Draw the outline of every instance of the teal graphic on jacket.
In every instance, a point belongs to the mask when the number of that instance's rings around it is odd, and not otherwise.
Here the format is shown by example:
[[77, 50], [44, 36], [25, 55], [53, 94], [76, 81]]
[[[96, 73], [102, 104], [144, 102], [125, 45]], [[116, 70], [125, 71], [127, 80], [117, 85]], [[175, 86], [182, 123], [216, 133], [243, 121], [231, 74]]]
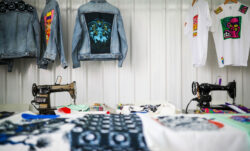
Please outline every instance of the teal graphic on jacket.
[[98, 42], [104, 43], [106, 42], [110, 39], [111, 35], [111, 29], [112, 25], [110, 23], [106, 22], [105, 21], [98, 18], [99, 19], [97, 19], [93, 21], [88, 24], [89, 28], [89, 32], [90, 36], [94, 42], [96, 45], [97, 43]]
[[85, 16], [88, 29], [89, 36], [91, 45], [91, 53], [94, 54], [105, 54], [110, 53], [111, 38], [112, 28], [113, 23], [114, 15], [105, 13], [99, 13], [96, 12], [92, 13], [86, 13]]

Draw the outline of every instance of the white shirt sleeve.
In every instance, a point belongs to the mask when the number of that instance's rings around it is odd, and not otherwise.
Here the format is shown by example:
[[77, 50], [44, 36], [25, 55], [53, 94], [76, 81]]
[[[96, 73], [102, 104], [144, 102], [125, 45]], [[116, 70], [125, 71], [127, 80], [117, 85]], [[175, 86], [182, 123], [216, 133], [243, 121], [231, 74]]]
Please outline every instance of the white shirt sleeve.
[[211, 24], [212, 22], [210, 29], [211, 32], [216, 32], [218, 28], [217, 25], [218, 23], [216, 15], [213, 10], [212, 12], [211, 10]]
[[185, 19], [184, 24], [184, 34], [187, 35], [190, 33], [191, 29], [190, 28], [190, 24], [192, 24], [192, 22], [190, 18], [190, 11], [189, 11]]
[[[250, 48], [250, 28], [248, 28], [248, 33], [249, 37], [248, 35], [249, 39], [249, 50]], [[249, 22], [248, 26], [250, 23], [250, 12], [248, 12], [248, 24]], [[248, 11], [250, 11], [249, 9]]]
[[212, 21], [211, 17], [208, 3], [206, 5], [206, 12], [207, 10], [206, 15], [207, 27], [210, 27], [212, 25]]

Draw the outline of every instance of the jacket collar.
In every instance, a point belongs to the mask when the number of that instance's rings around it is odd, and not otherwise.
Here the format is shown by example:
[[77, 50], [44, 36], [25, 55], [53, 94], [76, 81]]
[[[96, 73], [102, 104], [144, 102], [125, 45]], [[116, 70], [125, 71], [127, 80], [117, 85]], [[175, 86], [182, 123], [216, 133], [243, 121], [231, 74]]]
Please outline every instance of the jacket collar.
[[46, 0], [46, 4], [47, 4], [52, 1], [55, 1], [53, 0]]
[[98, 3], [105, 3], [107, 1], [105, 0], [91, 0], [91, 2]]

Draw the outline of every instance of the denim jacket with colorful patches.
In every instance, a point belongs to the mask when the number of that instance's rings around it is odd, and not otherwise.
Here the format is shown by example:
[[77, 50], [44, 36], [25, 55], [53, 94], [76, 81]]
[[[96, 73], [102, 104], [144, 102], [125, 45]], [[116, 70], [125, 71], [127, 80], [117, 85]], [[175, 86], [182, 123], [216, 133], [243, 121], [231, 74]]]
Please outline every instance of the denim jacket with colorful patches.
[[74, 32], [72, 44], [72, 54], [73, 68], [80, 67], [80, 61], [89, 60], [119, 60], [118, 66], [121, 67], [126, 56], [128, 48], [122, 18], [119, 9], [113, 6], [104, 0], [91, 0], [91, 1], [81, 6], [78, 10]]
[[46, 69], [49, 63], [53, 62], [56, 58], [57, 54], [59, 54], [61, 62], [61, 64], [63, 68], [67, 68], [68, 65], [66, 60], [65, 57], [64, 49], [62, 35], [62, 29], [60, 11], [59, 6], [56, 0], [46, 0], [46, 5], [42, 14], [41, 19], [41, 43], [42, 55], [40, 68], [42, 68]]
[[0, 60], [4, 59], [27, 58], [37, 58], [39, 61], [40, 53], [40, 26], [38, 18], [36, 9], [30, 5], [25, 3], [20, 0], [4, 0], [0, 2]]

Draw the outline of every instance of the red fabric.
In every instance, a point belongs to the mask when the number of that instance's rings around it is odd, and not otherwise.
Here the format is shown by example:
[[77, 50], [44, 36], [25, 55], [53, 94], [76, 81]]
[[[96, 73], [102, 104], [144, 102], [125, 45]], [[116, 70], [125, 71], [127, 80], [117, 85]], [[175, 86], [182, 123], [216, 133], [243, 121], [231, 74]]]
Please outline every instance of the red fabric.
[[208, 120], [210, 123], [214, 124], [219, 128], [223, 128], [224, 126], [224, 124], [214, 121], [210, 120]]
[[61, 108], [60, 107], [59, 112], [67, 113], [65, 114], [70, 114], [71, 113], [71, 109], [66, 107], [62, 107], [64, 108]]

